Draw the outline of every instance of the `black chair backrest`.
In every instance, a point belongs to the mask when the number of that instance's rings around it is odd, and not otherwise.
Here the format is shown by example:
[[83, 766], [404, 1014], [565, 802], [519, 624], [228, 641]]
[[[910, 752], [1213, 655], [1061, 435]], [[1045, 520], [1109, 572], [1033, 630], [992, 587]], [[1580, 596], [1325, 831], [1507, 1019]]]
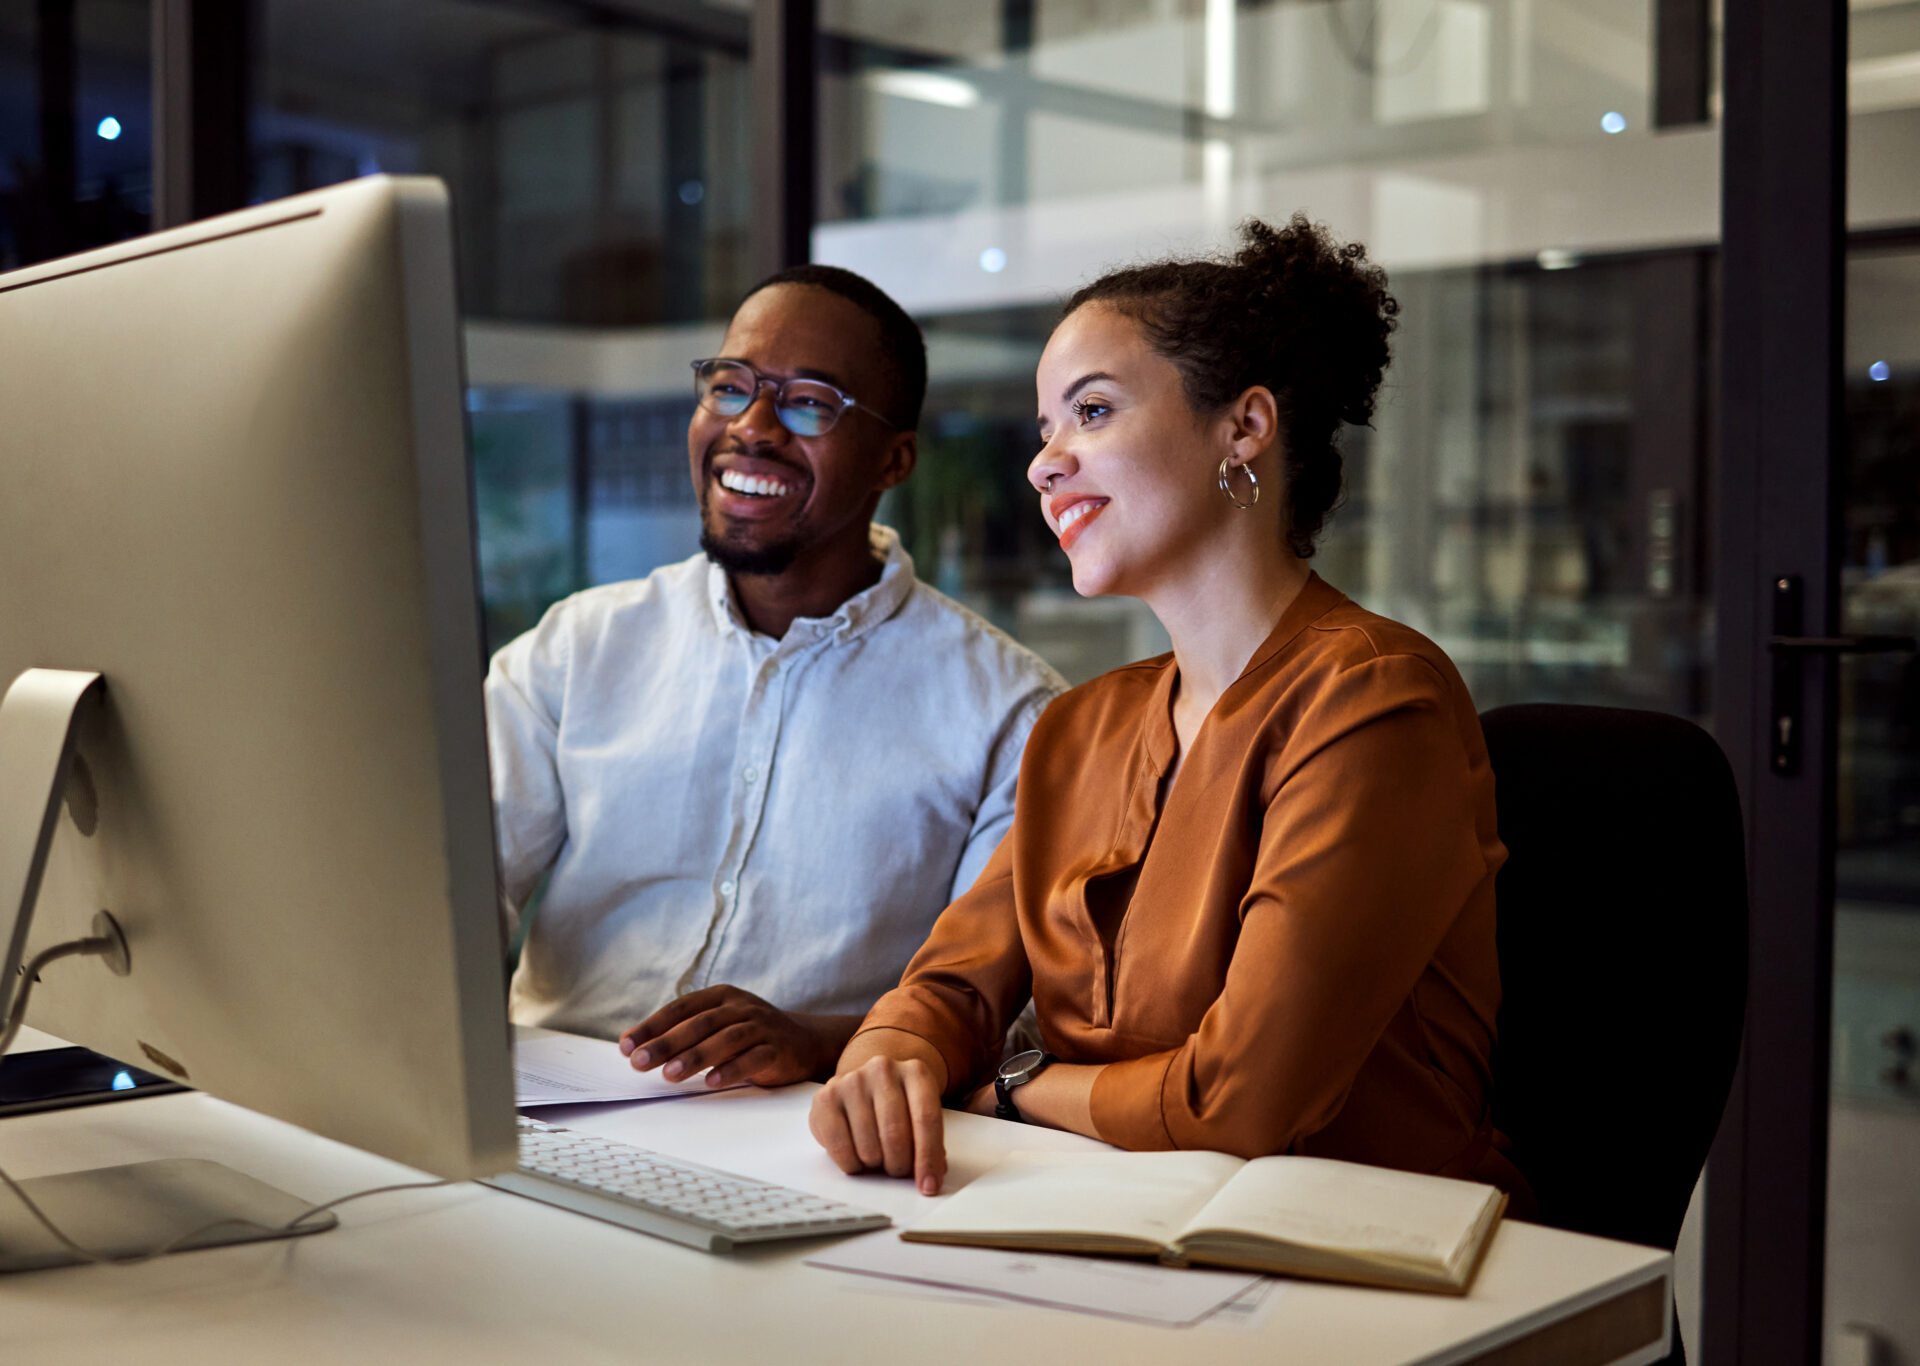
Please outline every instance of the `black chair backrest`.
[[1494, 1121], [1513, 1142], [1513, 1159], [1533, 1186], [1543, 1221], [1558, 1227], [1672, 1249], [1726, 1102], [1744, 1025], [1747, 909], [1744, 842], [1738, 793], [1726, 757], [1704, 730], [1661, 712], [1561, 705], [1517, 705], [1492, 710], [1481, 717], [1495, 778], [1499, 831], [1510, 857], [1497, 879], [1498, 943], [1503, 993], [1494, 1058]]

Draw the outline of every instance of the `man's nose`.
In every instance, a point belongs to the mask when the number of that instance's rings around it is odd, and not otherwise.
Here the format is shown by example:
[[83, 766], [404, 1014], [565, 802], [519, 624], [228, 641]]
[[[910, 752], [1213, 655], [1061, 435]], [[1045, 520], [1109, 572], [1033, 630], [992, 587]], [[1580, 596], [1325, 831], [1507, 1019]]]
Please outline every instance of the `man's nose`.
[[756, 387], [755, 394], [745, 409], [729, 421], [728, 432], [744, 443], [762, 445], [777, 445], [782, 443], [789, 434], [778, 418], [776, 399], [777, 385], [762, 380]]

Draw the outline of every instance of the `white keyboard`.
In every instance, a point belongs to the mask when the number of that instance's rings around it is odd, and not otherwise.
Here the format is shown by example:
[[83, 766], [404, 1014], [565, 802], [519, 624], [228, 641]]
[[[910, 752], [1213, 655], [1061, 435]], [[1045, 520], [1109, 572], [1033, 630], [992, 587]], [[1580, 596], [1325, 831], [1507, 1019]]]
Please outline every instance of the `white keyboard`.
[[520, 1125], [520, 1166], [516, 1171], [488, 1179], [486, 1184], [709, 1252], [727, 1252], [737, 1244], [856, 1232], [888, 1226], [891, 1218], [834, 1200], [712, 1169], [619, 1142], [558, 1127], [522, 1116]]

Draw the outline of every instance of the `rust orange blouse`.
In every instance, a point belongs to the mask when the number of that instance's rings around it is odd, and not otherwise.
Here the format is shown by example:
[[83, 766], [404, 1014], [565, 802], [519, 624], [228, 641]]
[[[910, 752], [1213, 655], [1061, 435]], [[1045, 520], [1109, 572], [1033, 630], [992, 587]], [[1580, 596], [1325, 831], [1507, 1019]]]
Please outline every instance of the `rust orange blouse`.
[[877, 1003], [860, 1027], [905, 1029], [942, 1053], [955, 1096], [987, 1081], [1006, 1028], [1032, 993], [1046, 1047], [1066, 1063], [1107, 1064], [1091, 1095], [1098, 1136], [1128, 1149], [1211, 1148], [1250, 1157], [1289, 1151], [1491, 1181], [1532, 1202], [1489, 1119], [1489, 1060], [1499, 995], [1493, 879], [1506, 854], [1496, 832], [1493, 780], [1475, 709], [1451, 661], [1417, 632], [1363, 610], [1314, 575], [1204, 722], [1168, 791], [1165, 779], [1178, 744], [1170, 715], [1177, 670], [1170, 654], [1119, 669], [1057, 698], [1032, 731], [1020, 774], [1014, 827], [973, 887], [942, 914], [898, 987]]

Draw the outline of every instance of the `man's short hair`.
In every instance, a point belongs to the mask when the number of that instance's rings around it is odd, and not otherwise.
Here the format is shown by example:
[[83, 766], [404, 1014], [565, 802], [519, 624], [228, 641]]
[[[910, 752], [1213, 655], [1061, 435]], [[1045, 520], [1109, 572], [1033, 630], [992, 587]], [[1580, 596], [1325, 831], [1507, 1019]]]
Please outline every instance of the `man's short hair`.
[[927, 363], [925, 343], [920, 326], [887, 293], [862, 276], [839, 267], [821, 264], [804, 264], [780, 270], [757, 283], [741, 302], [770, 287], [785, 284], [799, 284], [824, 289], [846, 299], [874, 319], [880, 330], [882, 377], [890, 392], [881, 396], [854, 395], [876, 408], [903, 430], [914, 431], [919, 423], [927, 385]]

